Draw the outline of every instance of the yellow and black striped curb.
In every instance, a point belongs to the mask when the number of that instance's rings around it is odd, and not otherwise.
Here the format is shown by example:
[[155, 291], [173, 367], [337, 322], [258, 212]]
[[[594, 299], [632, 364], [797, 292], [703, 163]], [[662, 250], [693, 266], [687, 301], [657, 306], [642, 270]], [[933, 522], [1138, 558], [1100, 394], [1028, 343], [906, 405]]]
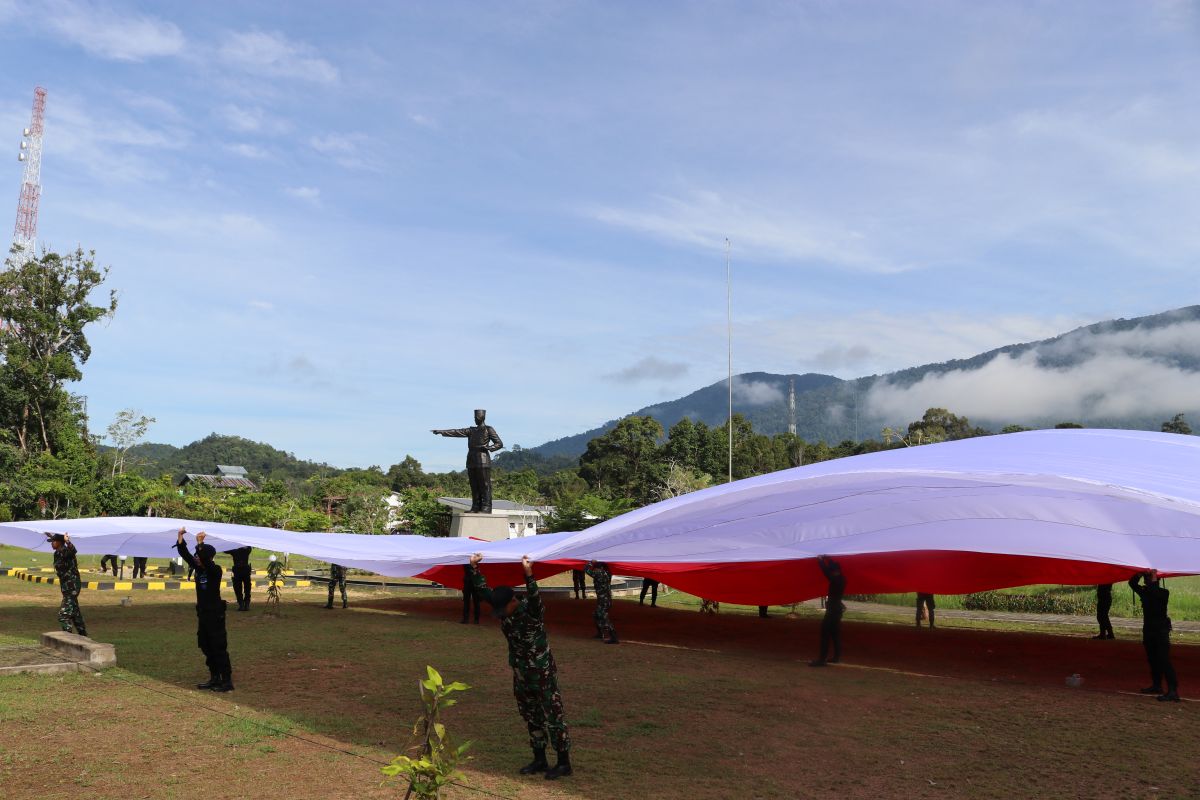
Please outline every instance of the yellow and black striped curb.
[[[145, 590], [149, 591], [164, 590], [185, 590], [194, 588], [196, 583], [187, 581], [121, 581], [81, 581], [81, 588], [93, 590]], [[59, 583], [56, 576], [31, 574], [22, 568], [10, 568], [0, 570], [2, 574], [32, 583], [53, 584]], [[275, 582], [276, 586], [286, 588], [302, 588], [312, 586], [312, 582], [305, 579], [288, 579]], [[272, 582], [265, 580], [251, 581], [252, 587], [267, 587]], [[230, 581], [222, 581], [223, 586], [229, 589], [232, 585]]]

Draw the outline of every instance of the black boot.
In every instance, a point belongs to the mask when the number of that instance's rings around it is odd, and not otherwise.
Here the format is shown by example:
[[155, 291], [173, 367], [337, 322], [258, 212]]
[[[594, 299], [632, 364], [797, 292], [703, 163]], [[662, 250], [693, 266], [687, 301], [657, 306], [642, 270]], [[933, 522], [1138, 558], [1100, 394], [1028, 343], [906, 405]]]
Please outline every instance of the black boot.
[[547, 770], [544, 776], [546, 780], [555, 780], [560, 777], [572, 775], [572, 769], [568, 750], [559, 750], [557, 753], [557, 764], [552, 768]]
[[541, 748], [533, 748], [534, 760], [529, 764], [519, 769], [519, 773], [523, 775], [528, 775], [546, 771], [549, 767], [546, 757], [546, 751], [544, 747]]
[[217, 684], [212, 687], [212, 691], [222, 693], [235, 690], [231, 680], [231, 674], [226, 674], [221, 678]]
[[328, 609], [332, 609], [333, 607], [332, 601], [329, 601], [325, 607], [323, 608]]
[[1165, 693], [1158, 696], [1157, 700], [1161, 702], [1180, 702], [1180, 698], [1176, 690], [1170, 689]]
[[610, 629], [610, 638], [604, 643], [612, 645], [619, 644], [619, 640], [616, 633], [615, 634], [615, 629]]
[[604, 639], [604, 634], [603, 629], [598, 624], [596, 627], [596, 633], [593, 638], [596, 639]]
[[343, 600], [342, 607], [342, 609], [347, 609], [348, 607], [348, 602], [345, 600]]
[[212, 689], [221, 683], [221, 677], [213, 672], [207, 682], [195, 685], [198, 690], [207, 690]]

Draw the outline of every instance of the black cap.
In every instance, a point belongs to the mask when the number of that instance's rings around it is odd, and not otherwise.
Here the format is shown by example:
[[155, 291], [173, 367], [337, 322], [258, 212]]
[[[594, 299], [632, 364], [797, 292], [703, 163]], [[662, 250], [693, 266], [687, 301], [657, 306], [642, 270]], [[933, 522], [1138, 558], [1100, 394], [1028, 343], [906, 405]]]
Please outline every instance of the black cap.
[[64, 534], [60, 533], [53, 534], [48, 534], [48, 539], [52, 541], [56, 541], [61, 543], [65, 543], [65, 538]]
[[211, 545], [207, 544], [199, 544], [196, 548], [196, 553], [204, 562], [210, 562], [214, 559], [216, 552], [215, 548]]
[[503, 618], [507, 607], [513, 598], [515, 594], [512, 588], [508, 586], [502, 586], [492, 590], [491, 595], [492, 613], [495, 618]]

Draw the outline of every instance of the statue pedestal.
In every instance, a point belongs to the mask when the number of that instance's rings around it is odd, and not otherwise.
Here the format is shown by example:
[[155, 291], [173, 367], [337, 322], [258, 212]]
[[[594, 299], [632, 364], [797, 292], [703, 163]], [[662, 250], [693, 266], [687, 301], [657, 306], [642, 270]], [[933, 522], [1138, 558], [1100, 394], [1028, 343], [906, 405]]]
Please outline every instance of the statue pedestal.
[[497, 541], [509, 538], [508, 516], [503, 514], [469, 513], [462, 513], [453, 515], [450, 530], [450, 537], [469, 537], [489, 541]]

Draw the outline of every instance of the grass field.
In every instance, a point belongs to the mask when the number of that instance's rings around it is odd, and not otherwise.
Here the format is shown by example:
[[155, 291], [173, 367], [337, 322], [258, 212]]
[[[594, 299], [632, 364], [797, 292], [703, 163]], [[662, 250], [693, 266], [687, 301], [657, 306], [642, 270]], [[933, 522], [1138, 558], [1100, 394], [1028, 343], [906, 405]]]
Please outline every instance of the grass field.
[[[945, 627], [935, 632], [898, 624], [847, 619], [845, 665], [818, 670], [803, 665], [815, 653], [818, 617], [812, 612], [760, 620], [748, 613], [701, 617], [677, 594], [657, 610], [618, 600], [613, 615], [626, 643], [608, 648], [590, 639], [592, 603], [554, 598], [548, 602], [549, 625], [575, 748], [576, 775], [555, 784], [514, 774], [529, 754], [512, 698], [503, 638], [490, 618], [479, 626], [458, 624], [457, 600], [352, 590], [350, 611], [324, 611], [320, 591], [285, 590], [282, 617], [231, 613], [228, 622], [237, 691], [225, 696], [196, 692], [190, 685], [206, 676], [194, 639], [194, 613], [186, 593], [135, 593], [131, 607], [120, 607], [118, 592], [85, 592], [81, 600], [94, 638], [116, 643], [120, 667], [100, 675], [0, 677], [0, 793], [6, 798], [239, 798], [267, 794], [292, 798], [403, 797], [402, 786], [381, 786], [378, 765], [403, 749], [418, 708], [415, 684], [427, 663], [473, 686], [445, 719], [452, 733], [474, 741], [468, 788], [452, 789], [453, 798], [633, 798], [943, 797], [1200, 796], [1200, 751], [1193, 703], [1163, 704], [1127, 693], [1148, 682], [1139, 641], [1099, 642], [1073, 635]], [[54, 626], [57, 589], [0, 578], [0, 646], [27, 643]], [[1174, 647], [1185, 697], [1200, 671], [1200, 647]], [[1082, 673], [1084, 689], [1066, 689], [1064, 677]]]

